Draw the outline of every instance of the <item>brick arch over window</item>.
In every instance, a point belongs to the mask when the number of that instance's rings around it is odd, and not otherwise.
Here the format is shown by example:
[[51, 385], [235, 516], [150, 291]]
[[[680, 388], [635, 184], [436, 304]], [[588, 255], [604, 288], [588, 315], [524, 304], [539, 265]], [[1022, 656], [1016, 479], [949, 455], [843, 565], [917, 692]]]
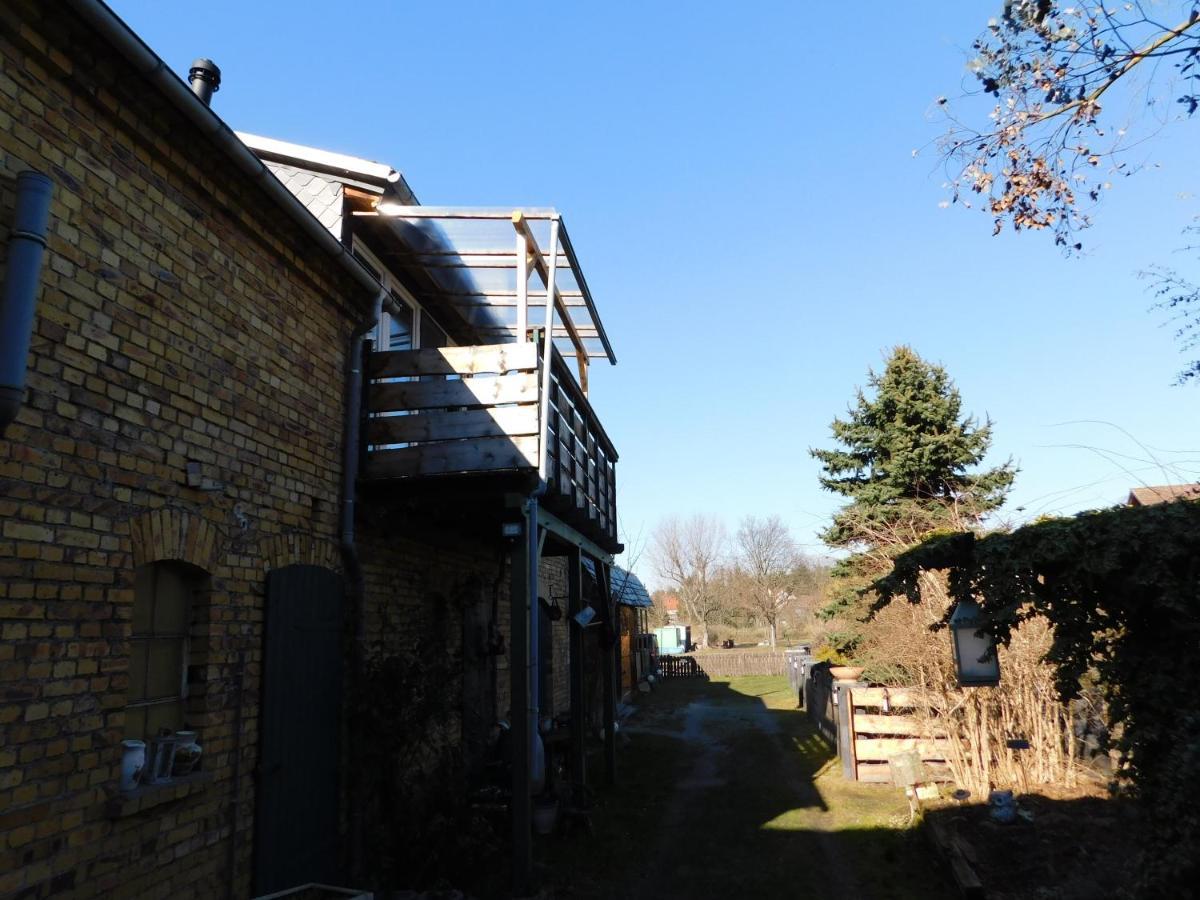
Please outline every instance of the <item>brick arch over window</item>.
[[164, 560], [178, 560], [210, 572], [215, 570], [217, 545], [220, 534], [212, 523], [198, 516], [177, 509], [165, 508], [147, 513], [131, 520], [131, 546], [134, 567]]
[[295, 564], [318, 566], [337, 572], [341, 572], [342, 562], [338, 545], [332, 540], [315, 538], [311, 535], [300, 533], [290, 533], [272, 536], [262, 541], [259, 546], [259, 554], [264, 563], [265, 571], [271, 571]]

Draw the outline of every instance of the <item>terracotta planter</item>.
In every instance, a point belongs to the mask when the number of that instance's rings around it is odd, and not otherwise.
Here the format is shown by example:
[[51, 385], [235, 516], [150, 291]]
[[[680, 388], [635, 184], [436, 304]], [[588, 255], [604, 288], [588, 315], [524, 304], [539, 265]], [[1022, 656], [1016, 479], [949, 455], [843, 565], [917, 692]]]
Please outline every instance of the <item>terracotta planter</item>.
[[833, 678], [838, 681], [858, 681], [865, 669], [859, 666], [831, 666], [830, 671]]

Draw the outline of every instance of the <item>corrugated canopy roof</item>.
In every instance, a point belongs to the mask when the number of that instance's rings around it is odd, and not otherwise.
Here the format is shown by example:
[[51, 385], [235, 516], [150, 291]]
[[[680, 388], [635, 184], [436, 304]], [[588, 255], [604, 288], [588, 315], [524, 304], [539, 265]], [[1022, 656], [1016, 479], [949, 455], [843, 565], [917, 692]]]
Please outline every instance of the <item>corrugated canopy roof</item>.
[[[641, 580], [633, 573], [613, 564], [610, 574], [613, 598], [619, 603], [629, 606], [638, 607], [649, 607], [653, 605], [651, 597]], [[596, 579], [596, 571], [594, 561], [585, 555], [582, 559], [582, 564], [592, 577]]]
[[[401, 263], [425, 270], [441, 297], [455, 306], [467, 322], [497, 344], [518, 340], [521, 263], [527, 271], [527, 329], [545, 326], [547, 281], [552, 257], [555, 261], [554, 283], [559, 302], [554, 324], [554, 340], [564, 355], [576, 355], [579, 348], [587, 358], [606, 358], [615, 365], [616, 359], [560, 215], [553, 209], [489, 209], [404, 206], [385, 201], [375, 211], [354, 213], [359, 217], [376, 217], [395, 236]], [[523, 262], [520, 257], [522, 242], [531, 249]]]

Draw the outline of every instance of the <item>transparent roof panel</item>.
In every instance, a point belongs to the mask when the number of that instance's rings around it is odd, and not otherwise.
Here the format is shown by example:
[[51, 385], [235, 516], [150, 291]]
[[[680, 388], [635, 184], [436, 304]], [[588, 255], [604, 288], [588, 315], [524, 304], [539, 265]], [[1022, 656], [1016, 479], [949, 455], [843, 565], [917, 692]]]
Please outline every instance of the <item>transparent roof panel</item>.
[[[377, 218], [392, 233], [404, 262], [421, 268], [443, 296], [460, 310], [466, 320], [498, 342], [517, 340], [519, 246], [530, 237], [543, 264], [530, 263], [526, 293], [529, 328], [545, 326], [546, 284], [540, 272], [549, 269], [553, 223], [558, 221], [558, 242], [554, 280], [556, 289], [586, 356], [617, 361], [597, 312], [562, 219], [556, 211], [543, 209], [482, 209], [405, 206], [381, 203], [377, 212], [355, 214]], [[556, 311], [554, 334], [558, 346], [566, 355], [577, 352], [567, 322]]]

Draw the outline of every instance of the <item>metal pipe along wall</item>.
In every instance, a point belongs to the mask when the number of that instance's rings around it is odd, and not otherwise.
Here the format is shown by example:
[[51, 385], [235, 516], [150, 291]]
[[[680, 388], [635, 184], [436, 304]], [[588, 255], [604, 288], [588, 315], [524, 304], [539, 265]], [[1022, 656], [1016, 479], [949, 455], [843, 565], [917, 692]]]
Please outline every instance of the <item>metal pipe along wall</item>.
[[43, 257], [45, 248], [52, 184], [49, 178], [39, 172], [25, 171], [18, 174], [14, 221], [8, 245], [7, 268], [0, 304], [0, 437], [15, 418], [24, 399], [27, 362]]

